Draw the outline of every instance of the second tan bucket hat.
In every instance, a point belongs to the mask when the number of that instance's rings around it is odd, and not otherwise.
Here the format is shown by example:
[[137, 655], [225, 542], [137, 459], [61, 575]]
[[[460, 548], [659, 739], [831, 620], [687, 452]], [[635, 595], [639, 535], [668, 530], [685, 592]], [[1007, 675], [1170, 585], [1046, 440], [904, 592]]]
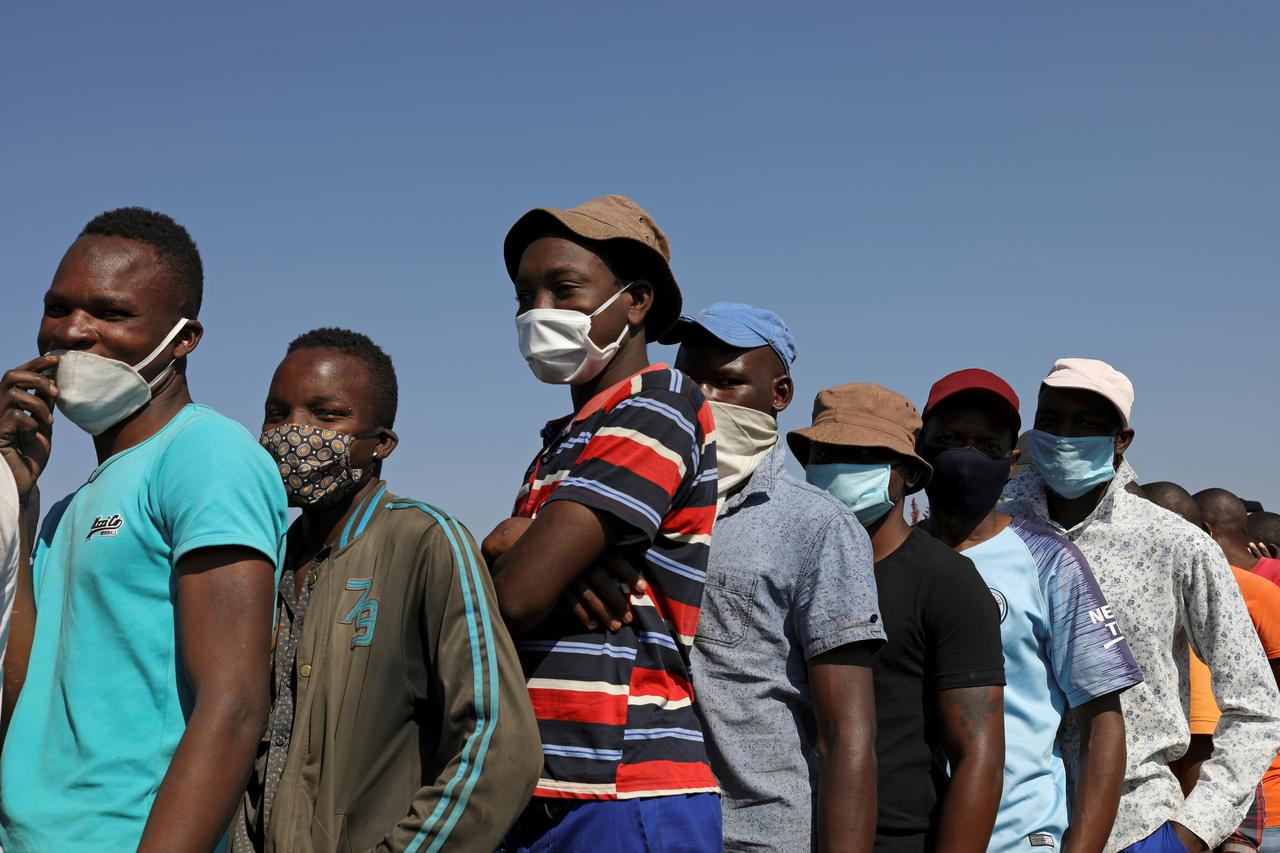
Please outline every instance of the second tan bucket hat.
[[916, 452], [916, 442], [922, 427], [921, 419], [914, 405], [901, 395], [874, 383], [849, 383], [820, 391], [815, 399], [811, 426], [791, 431], [787, 436], [788, 447], [802, 464], [807, 464], [812, 443], [857, 447], [882, 448], [905, 457], [923, 472], [923, 478], [916, 483], [913, 492], [924, 488], [932, 474], [932, 467]]
[[589, 241], [626, 241], [635, 245], [646, 262], [646, 277], [654, 288], [654, 303], [645, 320], [646, 339], [653, 343], [670, 328], [680, 314], [682, 306], [682, 295], [670, 268], [670, 250], [667, 238], [648, 213], [631, 199], [620, 195], [608, 195], [590, 200], [570, 209], [536, 208], [522, 215], [508, 232], [504, 242], [504, 259], [509, 276], [514, 280], [525, 247], [544, 234], [566, 231]]

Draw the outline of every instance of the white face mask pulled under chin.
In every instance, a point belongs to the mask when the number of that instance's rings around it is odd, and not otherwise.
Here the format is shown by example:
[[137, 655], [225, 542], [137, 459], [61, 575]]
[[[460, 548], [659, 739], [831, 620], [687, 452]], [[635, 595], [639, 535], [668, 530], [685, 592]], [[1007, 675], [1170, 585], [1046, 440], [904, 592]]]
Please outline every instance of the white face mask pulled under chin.
[[602, 349], [590, 337], [593, 318], [605, 310], [631, 286], [629, 282], [590, 315], [568, 309], [531, 309], [517, 316], [515, 321], [520, 352], [537, 378], [544, 383], [575, 385], [590, 381], [599, 375], [616, 354], [629, 331], [629, 326], [624, 326], [617, 339]]
[[735, 405], [710, 401], [716, 432], [716, 453], [718, 476], [717, 497], [721, 504], [730, 493], [747, 480], [776, 444], [778, 440], [777, 420], [770, 414]]
[[172, 360], [150, 383], [138, 372], [159, 356], [190, 320], [182, 318], [151, 353], [139, 363], [132, 366], [120, 361], [83, 351], [52, 350], [49, 354], [59, 356], [55, 382], [58, 387], [57, 408], [72, 422], [90, 434], [96, 436], [133, 414], [149, 402], [153, 391], [173, 370]]

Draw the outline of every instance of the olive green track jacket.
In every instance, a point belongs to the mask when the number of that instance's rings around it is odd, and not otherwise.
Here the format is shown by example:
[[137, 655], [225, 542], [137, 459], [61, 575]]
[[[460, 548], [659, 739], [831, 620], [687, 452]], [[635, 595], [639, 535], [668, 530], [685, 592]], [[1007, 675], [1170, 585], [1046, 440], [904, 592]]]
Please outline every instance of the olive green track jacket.
[[[312, 851], [493, 851], [528, 801], [542, 767], [540, 740], [519, 661], [497, 609], [488, 572], [470, 533], [441, 509], [390, 495], [383, 485], [353, 516], [318, 575], [305, 616], [295, 664], [297, 687], [294, 725], [264, 844], [269, 853]], [[258, 813], [248, 794], [238, 820]]]

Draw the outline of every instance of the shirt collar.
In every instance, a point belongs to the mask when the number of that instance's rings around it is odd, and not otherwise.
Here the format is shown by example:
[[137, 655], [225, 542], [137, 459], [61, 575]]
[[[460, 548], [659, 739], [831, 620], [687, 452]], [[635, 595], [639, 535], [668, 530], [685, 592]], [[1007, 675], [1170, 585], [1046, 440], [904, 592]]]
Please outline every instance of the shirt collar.
[[[1061, 531], [1066, 530], [1050, 517], [1047, 505], [1046, 484], [1034, 466], [1028, 466], [1009, 485], [1006, 490], [1007, 503], [1016, 504], [1021, 511], [1053, 529]], [[1138, 479], [1136, 473], [1128, 461], [1122, 458], [1115, 475], [1109, 482], [1101, 500], [1088, 516], [1068, 532], [1082, 531], [1095, 521], [1111, 519], [1119, 506], [1130, 500], [1144, 500], [1125, 491], [1125, 485]]]
[[785, 472], [786, 446], [784, 441], [779, 440], [755, 469], [742, 488], [727, 499], [723, 509], [727, 511], [743, 502], [751, 495], [771, 492], [777, 480]]
[[603, 408], [622, 386], [632, 383], [638, 377], [646, 373], [671, 369], [664, 363], [650, 365], [610, 386], [599, 391], [576, 412], [550, 421], [543, 428], [541, 434], [546, 444], [552, 442], [568, 424], [585, 419]]

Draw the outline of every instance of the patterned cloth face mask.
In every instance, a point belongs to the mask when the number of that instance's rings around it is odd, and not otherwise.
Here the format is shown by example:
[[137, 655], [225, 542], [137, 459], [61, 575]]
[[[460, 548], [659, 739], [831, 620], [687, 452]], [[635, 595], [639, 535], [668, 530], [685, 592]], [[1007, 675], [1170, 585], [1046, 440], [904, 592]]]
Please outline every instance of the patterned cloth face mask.
[[290, 507], [319, 508], [331, 505], [360, 486], [368, 469], [353, 467], [349, 458], [353, 441], [379, 436], [381, 429], [355, 436], [331, 429], [289, 423], [264, 431], [259, 440], [275, 460], [284, 484]]

